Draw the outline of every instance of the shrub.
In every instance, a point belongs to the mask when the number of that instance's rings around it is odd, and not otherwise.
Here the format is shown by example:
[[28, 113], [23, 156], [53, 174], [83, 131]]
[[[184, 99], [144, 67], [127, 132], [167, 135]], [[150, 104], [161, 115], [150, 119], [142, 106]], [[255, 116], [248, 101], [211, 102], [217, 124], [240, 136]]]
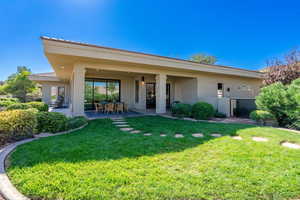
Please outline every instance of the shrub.
[[38, 112], [37, 115], [38, 124], [37, 128], [39, 133], [44, 132], [56, 133], [62, 131], [66, 130], [67, 122], [67, 118], [64, 114], [55, 112]]
[[11, 105], [15, 104], [15, 102], [8, 101], [2, 100], [4, 101], [0, 101], [0, 107], [5, 108]]
[[296, 113], [300, 113], [300, 103], [298, 99], [298, 94], [300, 90], [299, 88], [300, 82], [299, 80], [295, 80], [290, 86], [285, 86], [281, 83], [275, 83], [266, 87], [262, 88], [260, 94], [256, 98], [256, 104], [259, 109], [268, 111], [274, 115], [278, 122], [280, 126], [287, 126], [293, 123], [298, 114]]
[[290, 123], [289, 122], [290, 120], [288, 119], [287, 110], [293, 109], [292, 108], [293, 103], [288, 99], [287, 88], [281, 83], [275, 83], [266, 87], [262, 88], [260, 94], [256, 97], [256, 101], [255, 101], [258, 108], [258, 109], [268, 111], [274, 115], [278, 122], [280, 126], [285, 126]]
[[287, 114], [292, 121], [295, 122], [299, 121], [298, 124], [300, 121], [299, 122], [300, 118], [300, 78], [295, 80], [294, 80], [290, 86], [288, 87], [287, 92], [289, 99], [290, 97], [290, 102], [292, 102], [294, 104], [292, 108], [286, 111]]
[[15, 103], [13, 104], [8, 106], [7, 109], [8, 110], [24, 110], [28, 109], [33, 108], [32, 106], [25, 103]]
[[78, 128], [88, 123], [87, 119], [85, 117], [79, 116], [77, 117], [69, 118], [67, 122], [67, 130], [69, 130], [73, 129]]
[[260, 110], [256, 110], [251, 112], [249, 117], [253, 120], [258, 121], [273, 120], [275, 120], [275, 116], [271, 113], [267, 111]]
[[19, 100], [17, 98], [13, 98], [3, 97], [1, 99], [0, 97], [0, 101], [7, 101], [15, 103], [19, 103]]
[[205, 120], [210, 118], [214, 116], [215, 112], [215, 111], [212, 105], [208, 103], [204, 102], [199, 102], [195, 104], [194, 104], [192, 108], [192, 116], [193, 118], [198, 119]]
[[214, 117], [219, 118], [226, 118], [227, 117], [226, 114], [220, 112], [216, 112], [214, 116]]
[[36, 112], [36, 110], [30, 109], [26, 110], [16, 110], [6, 111], [0, 112], [0, 143], [2, 140], [2, 144], [10, 140], [15, 140], [30, 137], [34, 134], [35, 129], [37, 125]]
[[0, 108], [5, 108], [13, 104], [18, 103], [19, 103], [19, 100], [16, 98], [2, 98], [4, 97], [0, 98]]
[[191, 115], [191, 105], [189, 104], [177, 103], [175, 104], [171, 107], [171, 109], [172, 115], [178, 117], [190, 117]]
[[48, 105], [43, 102], [29, 102], [25, 104], [32, 106], [30, 107], [35, 108], [38, 110], [42, 112], [47, 112], [49, 108]]

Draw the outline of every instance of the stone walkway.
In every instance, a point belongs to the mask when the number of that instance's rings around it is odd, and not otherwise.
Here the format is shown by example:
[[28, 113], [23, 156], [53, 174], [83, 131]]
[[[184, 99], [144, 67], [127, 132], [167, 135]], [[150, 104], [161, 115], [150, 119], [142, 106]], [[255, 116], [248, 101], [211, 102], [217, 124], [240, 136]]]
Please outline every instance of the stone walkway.
[[[140, 130], [136, 130], [129, 125], [124, 118], [112, 118], [113, 122], [113, 124], [121, 130], [121, 131], [126, 132], [133, 134], [139, 134], [143, 132]], [[289, 142], [285, 141], [280, 143], [281, 146], [293, 149], [300, 149], [300, 145], [292, 142]], [[251, 139], [256, 142], [267, 142], [270, 140], [267, 138], [263, 137], [253, 136]], [[193, 137], [198, 138], [202, 138], [206, 136], [202, 133], [193, 133], [192, 136]], [[218, 138], [224, 136], [220, 133], [212, 133], [208, 135], [211, 137]], [[184, 134], [180, 133], [175, 133], [174, 138], [184, 138], [185, 136]], [[240, 136], [232, 136], [231, 138], [235, 140], [242, 140], [244, 139]], [[158, 136], [163, 137], [167, 137], [168, 135], [164, 133], [162, 133]], [[152, 133], [145, 133], [141, 135], [148, 136], [152, 136]]]

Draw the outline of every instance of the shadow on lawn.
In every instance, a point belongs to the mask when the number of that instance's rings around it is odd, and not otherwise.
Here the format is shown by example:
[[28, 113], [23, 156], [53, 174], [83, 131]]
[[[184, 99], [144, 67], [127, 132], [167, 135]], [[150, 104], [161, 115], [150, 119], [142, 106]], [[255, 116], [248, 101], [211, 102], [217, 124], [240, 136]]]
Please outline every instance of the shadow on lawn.
[[[135, 158], [143, 156], [151, 156], [159, 154], [182, 151], [186, 149], [192, 148], [207, 142], [213, 139], [221, 139], [209, 136], [209, 133], [220, 133], [224, 136], [228, 135], [232, 136], [236, 134], [239, 130], [252, 127], [251, 125], [231, 124], [199, 123], [179, 120], [174, 120], [156, 117], [157, 118], [145, 117], [133, 119], [128, 119], [130, 124], [134, 123], [138, 129], [147, 132], [152, 129], [152, 136], [145, 136], [141, 133], [137, 134], [131, 134], [127, 132], [123, 132], [113, 125], [109, 119], [101, 119], [90, 121], [89, 125], [83, 129], [67, 135], [63, 135], [55, 137], [45, 138], [20, 146], [12, 155], [11, 163], [13, 167], [29, 167], [41, 163], [71, 162], [71, 163], [95, 160], [103, 161], [108, 160], [113, 160], [125, 158]], [[192, 137], [192, 133], [196, 133], [203, 132], [206, 137], [198, 138]], [[175, 132], [182, 132], [185, 138], [174, 138]], [[166, 133], [167, 137], [159, 137], [160, 133]], [[157, 122], [159, 126], [152, 125]]]

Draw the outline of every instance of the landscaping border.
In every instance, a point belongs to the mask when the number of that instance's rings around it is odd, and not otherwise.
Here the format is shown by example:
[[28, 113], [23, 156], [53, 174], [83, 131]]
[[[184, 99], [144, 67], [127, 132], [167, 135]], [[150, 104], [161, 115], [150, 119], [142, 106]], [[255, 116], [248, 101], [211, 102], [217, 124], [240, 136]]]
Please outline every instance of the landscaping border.
[[16, 142], [4, 147], [4, 148], [0, 149], [0, 192], [6, 200], [30, 200], [30, 199], [22, 194], [14, 187], [6, 173], [5, 168], [5, 162], [9, 154], [14, 151], [17, 147], [23, 144], [38, 140], [41, 138], [50, 137], [54, 136], [67, 134], [81, 129], [87, 126], [88, 122], [80, 127], [70, 130], [61, 132], [54, 134], [46, 133], [42, 133], [38, 135], [35, 135], [35, 137]]

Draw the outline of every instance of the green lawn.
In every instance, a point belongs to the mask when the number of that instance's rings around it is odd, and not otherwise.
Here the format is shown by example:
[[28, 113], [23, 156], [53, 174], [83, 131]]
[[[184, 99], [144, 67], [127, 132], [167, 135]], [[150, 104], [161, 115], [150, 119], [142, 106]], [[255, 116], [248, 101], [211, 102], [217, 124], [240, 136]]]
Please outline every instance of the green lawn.
[[[152, 133], [152, 136], [144, 136], [140, 134], [131, 134], [122, 132], [112, 124], [110, 119], [92, 120], [86, 128], [71, 134], [47, 138], [20, 146], [10, 157], [10, 165], [8, 173], [12, 181], [22, 193], [34, 199], [82, 199], [87, 200], [91, 199], [146, 200], [159, 199], [172, 200], [237, 199], [300, 199], [300, 151], [279, 146], [280, 141], [286, 140], [300, 143], [300, 136], [295, 133], [269, 128], [257, 127], [248, 125], [228, 124], [221, 124], [175, 120], [158, 117], [140, 117], [127, 119], [131, 126], [144, 132]], [[251, 136], [262, 136], [268, 138], [270, 142], [255, 142], [251, 140]], [[213, 138], [207, 134], [216, 132], [222, 133], [225, 137]], [[205, 138], [195, 138], [190, 135], [197, 132], [205, 134]], [[243, 137], [242, 141], [232, 139], [229, 135], [239, 135]], [[173, 138], [174, 133], [183, 133], [185, 138]], [[166, 133], [168, 137], [159, 137], [160, 133]]]

